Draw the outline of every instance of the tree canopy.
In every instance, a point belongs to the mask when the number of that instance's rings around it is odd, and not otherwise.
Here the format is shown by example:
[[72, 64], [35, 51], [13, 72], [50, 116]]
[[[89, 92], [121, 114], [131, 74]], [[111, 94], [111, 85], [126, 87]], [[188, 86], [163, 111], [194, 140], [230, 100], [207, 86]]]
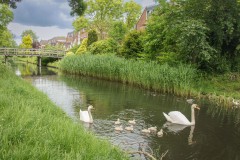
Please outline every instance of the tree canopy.
[[21, 2], [21, 0], [1, 0], [0, 3], [5, 4], [9, 6], [14, 9], [18, 7], [17, 6], [16, 3], [19, 2]]
[[85, 10], [86, 10], [87, 6], [87, 4], [82, 0], [68, 0], [69, 4], [69, 5], [71, 8], [72, 9], [70, 13], [72, 17], [73, 16], [75, 15], [77, 16], [81, 16], [83, 15]]
[[25, 36], [30, 35], [32, 39], [33, 42], [37, 42], [38, 40], [38, 38], [36, 34], [35, 35], [35, 31], [34, 33], [31, 29], [27, 30], [26, 30], [22, 32], [21, 37], [23, 38]]

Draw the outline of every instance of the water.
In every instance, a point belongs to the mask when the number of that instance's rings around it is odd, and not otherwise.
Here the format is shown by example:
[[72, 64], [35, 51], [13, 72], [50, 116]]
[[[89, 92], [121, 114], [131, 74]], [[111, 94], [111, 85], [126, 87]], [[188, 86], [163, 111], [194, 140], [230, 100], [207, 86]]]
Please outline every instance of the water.
[[[36, 66], [22, 64], [18, 64], [15, 68], [17, 74], [23, 76], [24, 79], [30, 82], [40, 90], [47, 94], [53, 102], [54, 102], [75, 121], [81, 125], [84, 125], [86, 129], [92, 132], [101, 139], [106, 139], [115, 145], [121, 147], [124, 151], [132, 152], [141, 150], [149, 153], [158, 159], [162, 158], [168, 160], [236, 160], [240, 159], [240, 108], [230, 108], [228, 109], [211, 105], [206, 102], [196, 100], [201, 109], [195, 112], [196, 118], [196, 125], [191, 127], [176, 125], [171, 125], [167, 124], [162, 112], [168, 113], [170, 111], [179, 110], [190, 120], [191, 115], [190, 106], [184, 98], [156, 93], [122, 84], [114, 82], [104, 81], [98, 79], [57, 74], [56, 70], [43, 68], [39, 71]], [[93, 105], [95, 109], [92, 113], [93, 115], [94, 123], [91, 125], [83, 123], [79, 120], [79, 109], [86, 110], [89, 104]], [[124, 127], [129, 126], [128, 120], [136, 119], [136, 124], [133, 132], [126, 131], [118, 132], [114, 130], [114, 123], [119, 117]], [[157, 125], [158, 131], [162, 128], [164, 132], [163, 137], [158, 137], [156, 133], [144, 134], [140, 130]], [[129, 154], [132, 159], [148, 159], [146, 156], [138, 154]]]

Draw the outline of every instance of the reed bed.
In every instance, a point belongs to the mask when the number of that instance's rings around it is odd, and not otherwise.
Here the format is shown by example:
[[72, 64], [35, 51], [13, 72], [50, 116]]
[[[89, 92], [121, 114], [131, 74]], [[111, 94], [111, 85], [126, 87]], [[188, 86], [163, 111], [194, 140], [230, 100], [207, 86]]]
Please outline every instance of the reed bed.
[[64, 159], [112, 159], [118, 160], [127, 159], [125, 155], [119, 149], [112, 146], [106, 141], [97, 139], [94, 135], [84, 130], [82, 126], [71, 119], [58, 107], [49, 100], [47, 96], [39, 91], [28, 83], [18, 77], [5, 66], [0, 63], [0, 118], [0, 159], [57, 159], [55, 160]]
[[173, 93], [177, 95], [190, 95], [197, 75], [197, 70], [189, 66], [185, 65], [179, 65], [175, 67], [170, 67], [168, 64], [160, 65], [155, 62], [148, 62], [132, 60], [128, 60], [111, 55], [107, 54], [99, 55], [84, 54], [82, 55], [74, 55], [65, 57], [60, 63], [60, 69], [67, 73], [91, 76], [110, 80], [119, 81], [130, 84], [137, 85], [143, 88], [159, 91], [167, 93]]

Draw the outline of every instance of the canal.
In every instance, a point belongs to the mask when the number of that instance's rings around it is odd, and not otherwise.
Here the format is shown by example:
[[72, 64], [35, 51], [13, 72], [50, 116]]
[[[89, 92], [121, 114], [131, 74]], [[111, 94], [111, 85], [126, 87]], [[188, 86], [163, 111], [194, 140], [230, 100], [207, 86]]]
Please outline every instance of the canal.
[[[200, 106], [200, 110], [195, 110], [196, 126], [169, 125], [166, 120], [162, 112], [166, 113], [176, 110], [181, 111], [190, 121], [191, 117], [191, 105], [187, 103], [185, 97], [177, 97], [172, 95], [162, 94], [115, 82], [112, 82], [88, 77], [74, 76], [61, 74], [58, 70], [49, 68], [44, 68], [39, 69], [34, 65], [23, 63], [17, 63], [13, 65], [16, 74], [29, 82], [41, 91], [48, 95], [50, 99], [64, 111], [73, 121], [82, 125], [88, 130], [101, 139], [106, 139], [114, 145], [118, 146], [127, 152], [145, 151], [151, 154], [158, 159], [175, 160], [236, 160], [240, 159], [240, 108], [226, 108], [214, 105], [202, 100], [194, 100]], [[89, 104], [96, 108], [92, 112], [94, 123], [90, 124], [84, 123], [79, 120], [79, 110], [86, 110]], [[130, 126], [128, 121], [135, 119], [136, 123], [133, 127], [133, 131], [115, 131], [115, 121], [119, 118], [123, 127]], [[156, 132], [149, 133], [142, 133], [142, 129], [156, 126], [158, 132], [161, 128], [163, 131], [163, 137], [158, 137]], [[144, 154], [129, 154], [131, 159], [148, 159]]]

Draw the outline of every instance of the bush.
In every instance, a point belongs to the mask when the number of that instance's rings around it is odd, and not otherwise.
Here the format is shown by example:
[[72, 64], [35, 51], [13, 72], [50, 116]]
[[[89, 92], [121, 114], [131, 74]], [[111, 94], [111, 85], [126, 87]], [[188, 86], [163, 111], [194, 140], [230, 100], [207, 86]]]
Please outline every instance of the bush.
[[74, 55], [74, 53], [70, 51], [66, 53], [66, 56]]
[[117, 42], [116, 42], [112, 39], [105, 39], [107, 40], [102, 40], [95, 42], [91, 45], [89, 47], [89, 51], [93, 54], [97, 54], [112, 53], [116, 53], [117, 51], [118, 46]]
[[98, 41], [98, 36], [96, 31], [94, 30], [90, 30], [88, 33], [88, 39], [87, 46], [89, 46], [93, 43], [97, 41]]
[[76, 52], [80, 46], [80, 43], [79, 45], [75, 45], [68, 51], [75, 53], [76, 53]]
[[87, 43], [88, 39], [86, 38], [84, 39], [83, 40], [80, 46], [76, 52], [75, 54], [80, 55], [78, 54], [82, 54], [87, 51]]
[[125, 37], [123, 44], [123, 45], [120, 51], [120, 54], [126, 58], [138, 58], [139, 56], [139, 54], [143, 53], [144, 49], [143, 48], [143, 32], [140, 32], [135, 30], [131, 32]]

